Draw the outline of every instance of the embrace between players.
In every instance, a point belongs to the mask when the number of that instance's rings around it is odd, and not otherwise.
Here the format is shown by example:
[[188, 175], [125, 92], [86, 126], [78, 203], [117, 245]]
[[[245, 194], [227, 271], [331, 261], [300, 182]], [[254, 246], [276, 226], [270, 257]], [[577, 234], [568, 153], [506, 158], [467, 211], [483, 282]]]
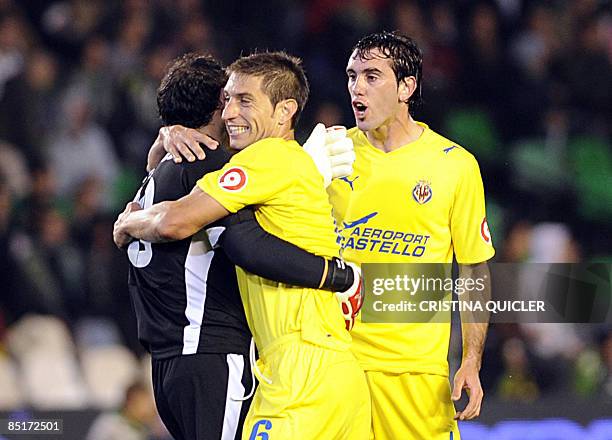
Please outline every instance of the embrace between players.
[[[487, 324], [462, 322], [463, 359], [450, 390], [447, 359], [450, 324], [386, 324], [353, 322], [362, 300], [359, 269], [338, 259], [340, 251], [348, 262], [411, 262], [450, 263], [455, 255], [463, 276], [482, 276], [494, 252], [486, 223], [483, 187], [478, 165], [472, 154], [413, 119], [410, 113], [421, 102], [421, 52], [410, 38], [384, 31], [359, 40], [349, 59], [346, 76], [357, 127], [347, 131], [317, 126], [303, 148], [294, 140], [294, 127], [308, 97], [308, 83], [298, 60], [283, 53], [260, 53], [240, 58], [228, 68], [227, 84], [220, 66], [208, 57], [189, 55], [175, 62], [160, 85], [158, 104], [164, 127], [150, 151], [148, 168], [152, 170], [137, 195], [115, 222], [114, 239], [119, 247], [127, 246], [130, 259], [130, 288], [138, 322], [139, 338], [152, 354], [154, 390], [158, 412], [176, 439], [421, 439], [460, 438], [456, 420], [478, 417], [483, 394], [478, 377]], [[420, 253], [389, 253], [389, 246], [354, 246], [355, 238], [369, 240], [366, 230], [377, 229], [430, 236]], [[456, 413], [452, 401], [459, 398], [465, 388], [471, 397], [465, 409]], [[253, 373], [260, 384], [250, 402], [254, 385]], [[259, 356], [248, 342], [251, 332]], [[352, 167], [351, 143], [356, 157]]]

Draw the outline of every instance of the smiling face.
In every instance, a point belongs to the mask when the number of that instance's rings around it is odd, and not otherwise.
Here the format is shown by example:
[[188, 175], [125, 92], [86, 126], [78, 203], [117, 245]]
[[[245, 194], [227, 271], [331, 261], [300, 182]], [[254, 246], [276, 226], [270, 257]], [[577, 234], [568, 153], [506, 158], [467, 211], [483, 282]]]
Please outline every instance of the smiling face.
[[241, 150], [262, 139], [271, 137], [290, 138], [290, 133], [293, 133], [291, 125], [291, 119], [295, 113], [295, 99], [283, 100], [274, 106], [267, 95], [262, 89], [263, 77], [244, 74], [231, 73], [224, 90], [225, 107], [222, 114], [229, 137], [230, 149]]
[[351, 56], [347, 66], [348, 88], [357, 127], [364, 132], [377, 129], [384, 125], [389, 124], [399, 116], [408, 114], [407, 105], [399, 96], [405, 93], [403, 89], [407, 86], [401, 81], [398, 87], [396, 76], [391, 66], [391, 60], [383, 56], [378, 49], [372, 49], [367, 59], [360, 57], [355, 50]]
[[243, 74], [232, 73], [224, 89], [225, 106], [222, 114], [229, 136], [230, 148], [240, 150], [259, 140], [269, 137], [281, 137], [279, 120], [278, 115], [269, 98], [262, 90], [262, 77]]

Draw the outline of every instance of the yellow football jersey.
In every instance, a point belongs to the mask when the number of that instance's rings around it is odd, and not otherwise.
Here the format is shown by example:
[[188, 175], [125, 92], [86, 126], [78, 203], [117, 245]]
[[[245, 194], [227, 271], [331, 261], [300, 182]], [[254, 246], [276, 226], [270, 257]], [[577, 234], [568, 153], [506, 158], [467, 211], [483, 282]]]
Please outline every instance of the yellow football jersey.
[[[387, 153], [372, 146], [363, 132], [355, 128], [349, 130], [349, 137], [353, 139], [356, 156], [353, 175], [335, 180], [328, 189], [341, 239], [343, 259], [360, 263], [451, 263], [454, 253], [459, 263], [478, 263], [488, 260], [494, 253], [485, 214], [484, 191], [478, 165], [473, 155], [455, 143], [439, 135], [420, 122], [424, 130], [418, 140]], [[450, 324], [389, 324], [357, 322], [352, 332], [353, 340], [352, 349], [365, 370], [383, 371], [395, 373], [414, 372], [448, 375], [447, 353], [450, 334]]]
[[[198, 181], [198, 186], [224, 206], [229, 212], [235, 212], [247, 205], [254, 205], [256, 218], [265, 230], [310, 252], [325, 257], [338, 256], [339, 252], [332, 214], [332, 209], [323, 185], [323, 180], [311, 158], [297, 142], [274, 138], [268, 138], [255, 143], [235, 155], [221, 170], [206, 175]], [[300, 332], [302, 340], [324, 347], [347, 350], [350, 343], [350, 336], [344, 328], [344, 323], [337, 300], [332, 292], [290, 286], [268, 280], [238, 269], [238, 280], [247, 319], [259, 351], [265, 350], [284, 336]]]

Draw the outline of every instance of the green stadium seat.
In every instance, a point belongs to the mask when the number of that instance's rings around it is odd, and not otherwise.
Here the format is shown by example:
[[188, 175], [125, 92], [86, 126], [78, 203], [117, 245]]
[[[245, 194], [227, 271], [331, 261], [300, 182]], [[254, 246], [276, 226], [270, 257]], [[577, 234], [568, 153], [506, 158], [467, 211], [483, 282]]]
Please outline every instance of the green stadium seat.
[[474, 109], [457, 109], [450, 111], [445, 123], [445, 135], [449, 138], [463, 146], [475, 155], [479, 161], [494, 162], [500, 155], [501, 142], [493, 122], [487, 113], [480, 109], [476, 108]]
[[529, 192], [541, 194], [550, 191], [561, 191], [568, 185], [567, 170], [563, 158], [558, 154], [552, 154], [544, 141], [539, 140], [525, 140], [514, 145], [510, 154], [510, 161], [513, 172], [516, 185], [520, 188]]
[[612, 214], [612, 146], [602, 140], [592, 137], [581, 137], [572, 140], [568, 146], [570, 164], [581, 215], [587, 220], [608, 222]]

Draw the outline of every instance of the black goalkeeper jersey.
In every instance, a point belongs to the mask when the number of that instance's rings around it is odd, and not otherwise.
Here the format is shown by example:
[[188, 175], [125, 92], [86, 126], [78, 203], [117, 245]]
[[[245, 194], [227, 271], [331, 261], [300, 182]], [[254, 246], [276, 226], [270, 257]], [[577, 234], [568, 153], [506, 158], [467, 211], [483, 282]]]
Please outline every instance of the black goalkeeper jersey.
[[[191, 237], [177, 242], [154, 244], [143, 241], [135, 241], [128, 246], [128, 256], [130, 261], [129, 288], [137, 319], [139, 340], [156, 359], [199, 353], [248, 353], [251, 335], [247, 325], [237, 283], [235, 268], [221, 248], [215, 247], [220, 235], [225, 228], [223, 220], [209, 225], [206, 229]], [[176, 164], [167, 156], [145, 180], [137, 194], [136, 200], [145, 208], [159, 202], [178, 199], [190, 193], [199, 178], [209, 172], [220, 169], [230, 159], [230, 154], [221, 148], [206, 151], [206, 159], [191, 163], [185, 162]]]

